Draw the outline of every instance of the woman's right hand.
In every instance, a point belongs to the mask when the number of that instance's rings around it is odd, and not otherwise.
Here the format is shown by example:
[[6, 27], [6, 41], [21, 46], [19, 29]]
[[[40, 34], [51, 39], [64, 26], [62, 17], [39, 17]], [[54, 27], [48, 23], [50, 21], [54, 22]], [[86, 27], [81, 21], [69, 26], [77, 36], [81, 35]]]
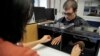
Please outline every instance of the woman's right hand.
[[51, 36], [49, 35], [44, 35], [40, 40], [41, 43], [45, 43], [51, 41]]

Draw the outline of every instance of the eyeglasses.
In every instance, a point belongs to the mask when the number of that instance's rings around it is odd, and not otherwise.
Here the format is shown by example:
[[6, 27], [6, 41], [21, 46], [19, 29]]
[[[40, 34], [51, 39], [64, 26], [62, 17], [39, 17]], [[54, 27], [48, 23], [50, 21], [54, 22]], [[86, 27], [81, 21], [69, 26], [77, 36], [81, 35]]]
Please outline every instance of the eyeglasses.
[[63, 12], [62, 14], [67, 15], [72, 15], [72, 13], [67, 13]]

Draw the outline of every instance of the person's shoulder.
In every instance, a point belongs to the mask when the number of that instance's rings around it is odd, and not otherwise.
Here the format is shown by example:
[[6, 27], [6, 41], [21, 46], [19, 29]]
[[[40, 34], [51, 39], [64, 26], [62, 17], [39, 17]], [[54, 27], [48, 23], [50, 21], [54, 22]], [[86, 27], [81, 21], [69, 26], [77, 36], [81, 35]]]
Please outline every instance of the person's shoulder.
[[23, 56], [39, 56], [35, 50], [29, 49], [27, 50], [23, 53]]
[[76, 16], [77, 19], [84, 20], [82, 17], [78, 16]]
[[27, 56], [38, 56], [37, 52], [36, 51], [31, 49], [31, 48], [22, 47], [18, 46], [16, 46], [17, 52], [19, 52], [18, 55]]
[[32, 49], [19, 46], [13, 44], [9, 42], [4, 42], [2, 45], [3, 48], [1, 48], [2, 50], [2, 54], [0, 55], [6, 56], [10, 56], [8, 55], [13, 56], [37, 56], [39, 55], [35, 52], [37, 51], [32, 50]]
[[77, 16], [77, 20], [83, 25], [89, 26], [88, 22], [86, 20], [79, 16]]
[[88, 22], [86, 20], [79, 16], [75, 17], [78, 19], [76, 20], [83, 22]]

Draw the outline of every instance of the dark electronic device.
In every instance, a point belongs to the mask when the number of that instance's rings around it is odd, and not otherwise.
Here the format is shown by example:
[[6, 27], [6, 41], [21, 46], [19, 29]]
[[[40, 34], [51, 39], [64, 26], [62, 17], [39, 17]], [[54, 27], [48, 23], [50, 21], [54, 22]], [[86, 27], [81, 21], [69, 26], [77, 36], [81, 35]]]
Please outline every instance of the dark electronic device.
[[[99, 50], [100, 38], [100, 34], [99, 36], [97, 32], [96, 34], [96, 28], [92, 27], [88, 27], [86, 26], [85, 28], [85, 25], [83, 29], [83, 26], [81, 27], [82, 26], [74, 28], [72, 30], [67, 29], [69, 28], [73, 26], [74, 24], [73, 23], [66, 26], [65, 28], [67, 28], [66, 30], [62, 29], [58, 26], [60, 26], [60, 23], [57, 24], [59, 25], [55, 24], [51, 24], [47, 26], [43, 25], [40, 25], [38, 29], [39, 30], [38, 35], [39, 33], [39, 38], [40, 38], [44, 35], [48, 34], [52, 36], [52, 37], [56, 37], [60, 35], [62, 35], [62, 41], [60, 47], [58, 44], [55, 48], [55, 46], [52, 47], [51, 42], [49, 43], [44, 44], [46, 45], [53, 48], [63, 51], [67, 53], [71, 53], [72, 47], [73, 49], [73, 44], [77, 42], [78, 41], [83, 41], [85, 43], [85, 47], [80, 56], [97, 56]], [[65, 31], [60, 31], [63, 30]]]
[[54, 20], [55, 18], [56, 13], [57, 15], [57, 9], [51, 8], [47, 8], [45, 12], [46, 14], [46, 18], [49, 20]]
[[36, 22], [42, 22], [46, 20], [45, 9], [44, 7], [34, 7], [34, 11], [35, 19]]
[[46, 21], [47, 20], [54, 20], [55, 18], [56, 13], [57, 15], [57, 9], [50, 8], [40, 7], [35, 7], [33, 8], [34, 10], [35, 20], [37, 23]]

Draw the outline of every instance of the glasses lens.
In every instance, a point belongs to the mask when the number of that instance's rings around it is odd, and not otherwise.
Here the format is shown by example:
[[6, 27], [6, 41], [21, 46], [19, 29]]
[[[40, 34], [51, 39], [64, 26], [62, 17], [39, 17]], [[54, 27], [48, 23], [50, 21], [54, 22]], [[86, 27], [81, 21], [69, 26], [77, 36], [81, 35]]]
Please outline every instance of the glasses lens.
[[64, 15], [73, 15], [71, 13], [67, 13], [63, 12]]

